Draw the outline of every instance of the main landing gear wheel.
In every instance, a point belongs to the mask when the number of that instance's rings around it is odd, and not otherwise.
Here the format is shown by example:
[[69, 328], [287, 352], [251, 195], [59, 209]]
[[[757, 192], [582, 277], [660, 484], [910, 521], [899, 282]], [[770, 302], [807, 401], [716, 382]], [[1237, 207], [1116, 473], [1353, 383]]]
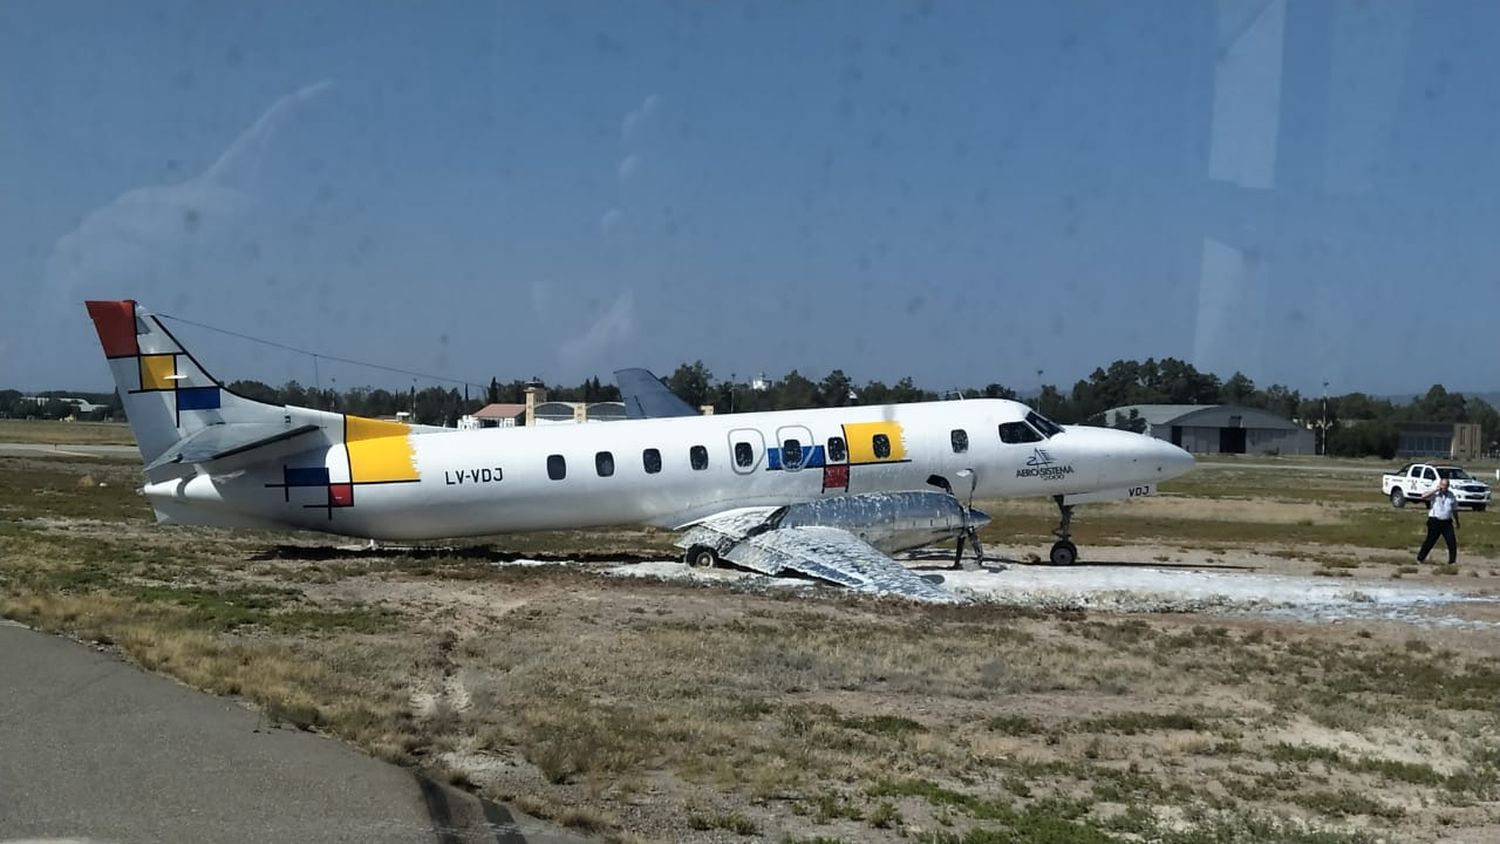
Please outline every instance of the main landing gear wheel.
[[1393, 507], [1398, 508], [1405, 508], [1407, 500], [1403, 492], [1400, 488], [1392, 488], [1390, 495], [1390, 501]]
[[1077, 562], [1077, 548], [1070, 540], [1070, 530], [1073, 505], [1064, 504], [1064, 496], [1055, 494], [1054, 499], [1058, 507], [1060, 515], [1060, 524], [1053, 534], [1058, 537], [1058, 541], [1052, 546], [1049, 556], [1050, 562], [1056, 566], [1070, 566]]
[[695, 545], [688, 549], [684, 556], [685, 562], [692, 567], [701, 568], [712, 568], [718, 563], [719, 557], [718, 553], [714, 548], [704, 545]]

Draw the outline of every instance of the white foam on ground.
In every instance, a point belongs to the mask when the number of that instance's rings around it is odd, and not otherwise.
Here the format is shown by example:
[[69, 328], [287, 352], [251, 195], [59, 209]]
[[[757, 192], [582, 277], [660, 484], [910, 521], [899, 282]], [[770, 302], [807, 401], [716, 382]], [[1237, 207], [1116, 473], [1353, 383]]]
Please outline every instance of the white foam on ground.
[[1241, 572], [1080, 565], [1066, 568], [1039, 566], [1012, 566], [1002, 571], [943, 572], [946, 587], [982, 602], [1154, 612], [1255, 611], [1310, 618], [1423, 618], [1434, 607], [1493, 600], [1424, 585]]
[[[1445, 617], [1441, 611], [1465, 604], [1500, 601], [1432, 586], [1366, 580], [1129, 566], [1079, 566], [1065, 567], [1015, 565], [974, 571], [917, 571], [965, 598], [979, 602], [1047, 608], [1068, 608], [1136, 612], [1197, 612], [1246, 613], [1304, 620], [1386, 619], [1429, 624], [1491, 625]], [[605, 570], [609, 575], [720, 583], [732, 582], [778, 587], [804, 588], [817, 584], [801, 579], [775, 578], [733, 569], [697, 569], [675, 560], [613, 566]]]

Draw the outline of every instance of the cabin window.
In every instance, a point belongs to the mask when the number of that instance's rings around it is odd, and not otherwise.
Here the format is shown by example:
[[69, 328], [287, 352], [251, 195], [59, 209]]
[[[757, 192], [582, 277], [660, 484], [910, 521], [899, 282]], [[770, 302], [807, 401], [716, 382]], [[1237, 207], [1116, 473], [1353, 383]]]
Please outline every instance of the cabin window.
[[793, 471], [800, 470], [802, 463], [802, 449], [799, 439], [788, 439], [783, 442], [782, 449], [782, 462], [784, 470]]
[[748, 468], [752, 466], [754, 462], [754, 450], [751, 444], [747, 442], [737, 442], [734, 446], [734, 456], [736, 465], [742, 468]]
[[847, 457], [847, 449], [845, 441], [842, 437], [836, 436], [828, 438], [827, 447], [828, 460], [838, 462], [843, 462]]
[[561, 480], [565, 478], [566, 474], [566, 464], [565, 459], [562, 455], [554, 454], [547, 457], [547, 469], [549, 478], [553, 480]]
[[889, 458], [891, 453], [891, 446], [889, 438], [886, 434], [874, 434], [872, 441], [872, 445], [874, 454], [877, 459], [882, 459]]
[[595, 460], [597, 474], [601, 477], [609, 477], [614, 474], [615, 466], [614, 460], [611, 452], [607, 451], [601, 451], [596, 453]]
[[963, 429], [955, 429], [950, 432], [950, 440], [953, 452], [957, 454], [965, 453], [968, 451], [969, 443], [967, 432]]
[[1024, 422], [1010, 422], [999, 425], [999, 432], [1002, 442], [1009, 444], [1021, 444], [1041, 441], [1043, 437]]
[[647, 448], [642, 453], [644, 469], [646, 473], [651, 474], [659, 473], [662, 468], [662, 459], [660, 451], [654, 448]]
[[1424, 478], [1429, 481], [1437, 481], [1436, 471], [1429, 467], [1424, 469]]
[[700, 445], [693, 445], [690, 450], [690, 460], [692, 469], [700, 471], [708, 468], [709, 462], [709, 457], [707, 447]]

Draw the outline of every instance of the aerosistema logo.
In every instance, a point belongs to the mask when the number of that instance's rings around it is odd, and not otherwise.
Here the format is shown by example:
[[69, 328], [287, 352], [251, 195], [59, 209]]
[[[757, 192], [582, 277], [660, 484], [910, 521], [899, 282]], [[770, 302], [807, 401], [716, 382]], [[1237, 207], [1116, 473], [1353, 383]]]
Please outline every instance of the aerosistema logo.
[[1072, 464], [1059, 464], [1046, 449], [1034, 448], [1032, 455], [1028, 458], [1024, 467], [1016, 469], [1016, 478], [1029, 478], [1033, 477], [1045, 480], [1058, 480], [1074, 472]]
[[1052, 465], [1055, 462], [1051, 456], [1046, 450], [1039, 448], [1035, 448], [1032, 455], [1027, 461], [1026, 465], [1033, 467], [1044, 467]]

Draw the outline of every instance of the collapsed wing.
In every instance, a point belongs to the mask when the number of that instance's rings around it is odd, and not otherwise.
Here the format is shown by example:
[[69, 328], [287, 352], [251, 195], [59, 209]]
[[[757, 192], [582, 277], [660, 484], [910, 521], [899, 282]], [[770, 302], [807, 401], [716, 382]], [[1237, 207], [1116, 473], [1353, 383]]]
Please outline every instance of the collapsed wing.
[[676, 543], [680, 547], [708, 546], [715, 549], [722, 559], [774, 577], [790, 571], [877, 595], [897, 595], [915, 600], [937, 603], [957, 603], [955, 594], [921, 577], [843, 528], [821, 526], [774, 527], [776, 514], [784, 508], [742, 508], [711, 517], [693, 524]]

